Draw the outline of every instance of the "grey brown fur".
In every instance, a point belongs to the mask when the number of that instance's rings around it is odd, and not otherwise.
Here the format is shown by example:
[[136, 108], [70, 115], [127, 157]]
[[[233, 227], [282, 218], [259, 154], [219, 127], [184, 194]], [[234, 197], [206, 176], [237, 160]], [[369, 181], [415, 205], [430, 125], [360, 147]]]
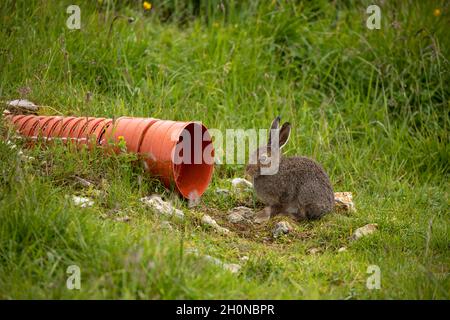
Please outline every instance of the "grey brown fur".
[[[249, 161], [257, 164], [248, 164], [246, 168], [246, 173], [252, 177], [255, 190], [258, 198], [268, 206], [261, 212], [257, 215], [269, 217], [278, 214], [287, 214], [292, 216], [298, 220], [307, 219], [316, 219], [331, 211], [334, 205], [334, 195], [332, 186], [328, 176], [320, 164], [311, 159], [304, 157], [283, 157], [281, 154], [281, 149], [289, 138], [290, 132], [290, 124], [285, 122], [279, 132], [279, 147], [275, 150], [271, 150], [270, 137], [268, 146], [261, 147], [251, 155]], [[267, 156], [271, 157], [272, 155], [280, 157], [279, 169], [277, 174], [271, 175], [261, 175], [262, 160], [267, 160]], [[280, 118], [278, 117], [273, 121], [271, 129], [278, 129]]]

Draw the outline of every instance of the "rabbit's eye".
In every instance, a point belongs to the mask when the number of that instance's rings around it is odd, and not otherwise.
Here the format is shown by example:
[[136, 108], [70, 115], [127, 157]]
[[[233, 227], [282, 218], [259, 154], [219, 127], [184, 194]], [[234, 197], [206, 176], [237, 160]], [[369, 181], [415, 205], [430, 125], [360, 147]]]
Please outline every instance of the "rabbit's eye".
[[260, 163], [265, 165], [269, 163], [269, 159], [267, 155], [265, 154], [264, 154], [259, 157]]

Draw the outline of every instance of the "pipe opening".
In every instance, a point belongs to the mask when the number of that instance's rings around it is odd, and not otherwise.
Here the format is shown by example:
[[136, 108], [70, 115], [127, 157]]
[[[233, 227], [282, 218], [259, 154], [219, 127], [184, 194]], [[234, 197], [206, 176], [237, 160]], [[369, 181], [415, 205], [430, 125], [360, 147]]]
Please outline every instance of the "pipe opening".
[[174, 180], [177, 188], [184, 197], [191, 200], [199, 198], [207, 188], [212, 176], [214, 164], [214, 150], [211, 138], [206, 128], [201, 123], [189, 123], [184, 129], [179, 138], [173, 156], [173, 168]]

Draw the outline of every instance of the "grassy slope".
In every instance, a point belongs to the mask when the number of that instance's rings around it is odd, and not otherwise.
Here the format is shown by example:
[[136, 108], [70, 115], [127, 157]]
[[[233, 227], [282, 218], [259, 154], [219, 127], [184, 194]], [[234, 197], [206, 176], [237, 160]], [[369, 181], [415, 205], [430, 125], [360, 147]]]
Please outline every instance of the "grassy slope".
[[[213, 6], [201, 8], [202, 18], [189, 17], [190, 6], [176, 8], [167, 22], [160, 22], [173, 7], [158, 8], [158, 2], [150, 14], [142, 14], [138, 2], [115, 8], [117, 12], [137, 18], [133, 24], [119, 18], [108, 36], [114, 8], [106, 3], [98, 12], [92, 4], [82, 3], [82, 31], [69, 31], [65, 26], [67, 1], [1, 1], [0, 97], [5, 100], [23, 96], [67, 115], [113, 116], [130, 115], [182, 120], [202, 120], [209, 128], [266, 128], [276, 113], [293, 123], [294, 133], [285, 152], [310, 156], [320, 161], [330, 174], [336, 190], [354, 192], [358, 212], [352, 215], [332, 214], [319, 221], [297, 225], [297, 237], [287, 237], [274, 241], [263, 241], [270, 233], [270, 226], [225, 237], [201, 227], [198, 216], [207, 210], [222, 224], [227, 210], [243, 202], [253, 203], [252, 197], [238, 196], [222, 199], [214, 193], [214, 188], [227, 186], [227, 178], [242, 175], [242, 166], [219, 166], [200, 207], [193, 210], [174, 197], [187, 214], [186, 222], [173, 221], [173, 233], [160, 228], [161, 218], [139, 204], [139, 198], [154, 191], [167, 193], [157, 182], [147, 178], [138, 183], [144, 171], [127, 156], [103, 157], [100, 151], [75, 153], [58, 146], [23, 151], [35, 160], [24, 160], [0, 140], [0, 298], [10, 298], [440, 298], [449, 298], [450, 278], [448, 184], [449, 160], [449, 36], [449, 8], [436, 1], [425, 6], [414, 2], [382, 5], [382, 30], [373, 32], [364, 27], [366, 4], [347, 2], [292, 5], [277, 1], [227, 6], [225, 16]], [[251, 257], [238, 277], [185, 253], [189, 247], [236, 264], [243, 255]], [[66, 290], [66, 268], [73, 263], [81, 266], [82, 291]], [[382, 290], [366, 289], [366, 269], [371, 263], [381, 267]], [[367, 223], [379, 223], [379, 232], [352, 244], [348, 239], [353, 230]], [[72, 194], [93, 196], [97, 204], [90, 209], [78, 209], [65, 198]], [[76, 174], [96, 182], [93, 189], [82, 188], [72, 177]], [[106, 214], [131, 216], [129, 224], [102, 217]], [[433, 16], [434, 7], [444, 8], [442, 17]], [[313, 246], [322, 250], [318, 255], [307, 254]], [[342, 245], [349, 248], [345, 253], [336, 252]], [[9, 135], [2, 125], [2, 135]], [[85, 100], [89, 91], [93, 99]], [[399, 28], [390, 26], [395, 20]]]

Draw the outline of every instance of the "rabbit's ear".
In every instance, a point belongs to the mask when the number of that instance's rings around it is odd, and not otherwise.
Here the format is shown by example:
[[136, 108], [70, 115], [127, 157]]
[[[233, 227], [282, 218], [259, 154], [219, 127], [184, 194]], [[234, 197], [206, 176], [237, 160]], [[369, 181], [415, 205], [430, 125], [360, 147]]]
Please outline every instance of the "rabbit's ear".
[[271, 125], [271, 127], [269, 131], [268, 143], [269, 147], [271, 144], [273, 131], [279, 129], [280, 120], [281, 120], [280, 116], [277, 116], [273, 121]]
[[280, 120], [281, 120], [280, 116], [277, 116], [273, 121], [271, 125], [271, 129], [274, 130], [279, 128]]
[[290, 136], [291, 130], [291, 124], [288, 122], [287, 122], [283, 124], [280, 130], [279, 139], [279, 148], [281, 149], [288, 141]]

